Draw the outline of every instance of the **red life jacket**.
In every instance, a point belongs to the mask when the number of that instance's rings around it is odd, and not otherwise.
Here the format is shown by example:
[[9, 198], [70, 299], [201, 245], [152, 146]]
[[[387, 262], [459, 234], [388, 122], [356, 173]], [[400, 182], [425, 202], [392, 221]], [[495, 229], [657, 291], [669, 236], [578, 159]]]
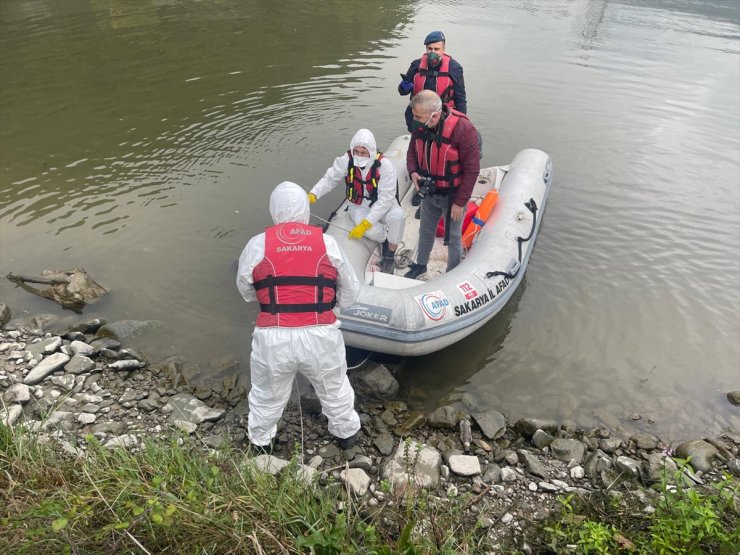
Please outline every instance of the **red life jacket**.
[[436, 77], [436, 92], [440, 97], [444, 105], [450, 108], [455, 108], [454, 93], [454, 85], [449, 72], [451, 57], [444, 53], [439, 66], [430, 68], [428, 65], [428, 59], [426, 55], [421, 56], [419, 70], [414, 77], [412, 97], [423, 90], [428, 77]]
[[346, 196], [349, 201], [360, 206], [364, 198], [370, 200], [370, 205], [374, 204], [377, 200], [378, 196], [378, 188], [377, 184], [380, 178], [380, 169], [381, 161], [383, 157], [382, 153], [378, 152], [374, 161], [367, 175], [366, 180], [362, 178], [361, 169], [355, 168], [353, 156], [351, 151], [346, 151], [349, 158], [347, 173], [345, 177], [346, 191]]
[[265, 230], [265, 258], [255, 266], [252, 274], [260, 310], [256, 323], [257, 327], [293, 327], [332, 324], [337, 320], [332, 310], [335, 304], [337, 271], [328, 258], [321, 228], [295, 222], [289, 222], [270, 227]]
[[414, 130], [412, 137], [415, 142], [416, 157], [419, 168], [423, 174], [434, 178], [437, 189], [442, 189], [459, 186], [462, 180], [462, 175], [458, 150], [451, 145], [451, 136], [460, 119], [468, 119], [466, 115], [453, 109], [443, 109], [443, 115], [437, 130], [428, 130], [421, 132]]

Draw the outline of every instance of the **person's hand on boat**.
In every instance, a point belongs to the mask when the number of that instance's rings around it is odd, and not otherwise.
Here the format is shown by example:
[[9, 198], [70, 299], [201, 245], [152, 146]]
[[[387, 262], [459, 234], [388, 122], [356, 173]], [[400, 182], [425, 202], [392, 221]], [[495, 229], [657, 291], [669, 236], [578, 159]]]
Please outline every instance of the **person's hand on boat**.
[[419, 184], [420, 174], [417, 172], [412, 172], [410, 175], [413, 184], [417, 191], [419, 190]]
[[374, 225], [366, 219], [364, 219], [349, 232], [349, 237], [353, 239], [359, 239], [363, 237], [367, 230], [368, 230]]
[[317, 200], [317, 196], [312, 193], [308, 193], [307, 197], [308, 195], [309, 204], [312, 204], [316, 202]]
[[459, 221], [462, 216], [463, 218], [463, 216], [465, 212], [465, 207], [459, 206], [458, 205], [453, 203], [451, 209], [451, 217], [453, 221]]

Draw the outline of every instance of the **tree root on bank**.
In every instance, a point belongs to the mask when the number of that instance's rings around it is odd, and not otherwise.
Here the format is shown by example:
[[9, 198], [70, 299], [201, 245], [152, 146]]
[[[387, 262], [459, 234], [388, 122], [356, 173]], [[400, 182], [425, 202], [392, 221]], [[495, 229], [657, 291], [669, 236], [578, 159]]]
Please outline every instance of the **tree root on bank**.
[[[5, 277], [18, 286], [36, 295], [55, 301], [64, 308], [80, 313], [87, 303], [92, 303], [108, 291], [107, 289], [93, 280], [84, 269], [74, 269], [68, 270], [43, 270], [40, 277], [16, 275], [10, 273]], [[43, 289], [32, 287], [29, 283], [49, 285], [49, 287]]]

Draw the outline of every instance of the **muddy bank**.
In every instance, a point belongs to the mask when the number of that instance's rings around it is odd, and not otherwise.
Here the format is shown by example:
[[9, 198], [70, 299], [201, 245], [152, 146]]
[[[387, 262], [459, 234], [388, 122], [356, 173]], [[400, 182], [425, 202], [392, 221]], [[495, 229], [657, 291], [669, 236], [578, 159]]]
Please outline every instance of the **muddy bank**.
[[83, 455], [91, 434], [105, 446], [135, 449], [147, 438], [173, 436], [215, 449], [227, 442], [245, 450], [245, 456], [268, 472], [280, 472], [292, 456], [297, 455], [305, 479], [324, 488], [340, 482], [372, 512], [394, 502], [411, 483], [429, 489], [441, 507], [449, 499], [468, 493], [467, 516], [490, 530], [492, 537], [518, 542], [531, 524], [558, 509], [557, 495], [568, 493], [585, 494], [603, 490], [618, 498], [638, 499], [645, 513], [653, 511], [658, 493], [649, 486], [660, 481], [664, 469], [674, 471], [677, 457], [690, 458], [689, 477], [700, 488], [722, 479], [723, 471], [740, 477], [740, 432], [730, 429], [717, 438], [687, 438], [672, 445], [646, 433], [623, 437], [605, 427], [583, 429], [571, 424], [527, 418], [512, 423], [495, 410], [477, 408], [472, 402], [440, 407], [429, 413], [415, 412], [395, 398], [399, 389], [392, 368], [369, 362], [349, 375], [357, 394], [363, 429], [356, 447], [342, 452], [327, 432], [317, 399], [303, 386], [294, 397], [281, 423], [273, 456], [252, 457], [248, 450], [246, 388], [238, 381], [238, 364], [230, 360], [213, 361], [224, 377], [206, 386], [190, 384], [197, 369], [179, 356], [153, 362], [125, 344], [128, 337], [158, 332], [157, 322], [126, 321], [107, 323], [101, 320], [80, 321], [68, 329], [56, 329], [50, 320], [38, 317], [23, 321], [5, 321], [0, 334], [0, 420], [11, 427], [24, 427], [56, 442], [72, 456]]

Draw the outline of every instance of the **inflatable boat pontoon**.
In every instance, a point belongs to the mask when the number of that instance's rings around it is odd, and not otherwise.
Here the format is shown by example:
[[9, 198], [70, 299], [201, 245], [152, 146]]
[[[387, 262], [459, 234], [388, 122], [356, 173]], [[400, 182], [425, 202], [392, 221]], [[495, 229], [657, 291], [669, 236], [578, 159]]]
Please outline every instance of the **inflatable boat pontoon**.
[[492, 188], [498, 189], [498, 199], [460, 264], [445, 274], [447, 251], [440, 236], [436, 238], [424, 280], [402, 278], [410, 262], [415, 262], [420, 220], [414, 218], [417, 209], [411, 203], [415, 192], [406, 169], [406, 153], [410, 136], [404, 135], [396, 139], [383, 154], [393, 162], [397, 175], [401, 205], [407, 215], [403, 241], [396, 253], [396, 276], [379, 272], [381, 252], [379, 245], [368, 239], [350, 240], [347, 231], [355, 227], [348, 215], [346, 201], [330, 217], [326, 232], [334, 237], [346, 254], [362, 283], [360, 295], [354, 305], [337, 311], [346, 345], [383, 353], [408, 356], [427, 354], [444, 348], [473, 333], [500, 311], [520, 284], [533, 248], [551, 185], [552, 165], [549, 156], [540, 150], [528, 149], [519, 152], [509, 165], [482, 169], [471, 200], [481, 201]]

